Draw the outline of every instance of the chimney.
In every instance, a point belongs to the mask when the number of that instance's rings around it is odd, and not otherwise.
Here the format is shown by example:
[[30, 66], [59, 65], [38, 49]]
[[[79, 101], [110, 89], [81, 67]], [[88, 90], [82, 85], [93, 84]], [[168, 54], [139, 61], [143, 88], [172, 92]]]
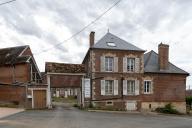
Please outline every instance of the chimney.
[[92, 47], [94, 45], [95, 37], [95, 32], [92, 31], [89, 36], [90, 47]]
[[159, 68], [161, 70], [167, 70], [169, 67], [168, 68], [169, 64], [169, 45], [161, 43], [158, 45], [158, 52], [159, 56], [158, 54]]

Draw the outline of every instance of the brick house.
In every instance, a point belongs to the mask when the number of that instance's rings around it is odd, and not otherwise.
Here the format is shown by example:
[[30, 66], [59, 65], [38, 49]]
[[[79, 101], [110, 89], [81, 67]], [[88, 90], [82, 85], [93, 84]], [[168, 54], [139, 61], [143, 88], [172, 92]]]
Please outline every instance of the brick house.
[[77, 97], [78, 93], [79, 91], [80, 93], [81, 80], [84, 76], [85, 74], [85, 70], [84, 65], [80, 64], [72, 64], [60, 63], [50, 62], [46, 62], [45, 67], [45, 72], [46, 76], [45, 77], [46, 81], [50, 87], [51, 88], [51, 92], [52, 96], [57, 97], [63, 97], [67, 98], [69, 96], [73, 96]]
[[[47, 95], [47, 85], [44, 85], [40, 82], [42, 82], [41, 75], [30, 48], [29, 46], [17, 46], [19, 47], [14, 47], [4, 48], [0, 49], [0, 99], [0, 103], [4, 103], [7, 102], [11, 103], [15, 103], [22, 107], [29, 108], [44, 108], [48, 106], [50, 102], [46, 95]], [[43, 97], [39, 97], [40, 94]]]
[[186, 111], [185, 94], [186, 82], [186, 78], [189, 74], [188, 73], [169, 62], [169, 46], [165, 44], [159, 44], [158, 49], [158, 53], [151, 51], [147, 53], [143, 50], [129, 43], [110, 33], [109, 32], [105, 35], [96, 43], [94, 41], [94, 32], [90, 32], [90, 47], [82, 63], [85, 65], [86, 77], [91, 78], [91, 97], [85, 100], [85, 104], [89, 104], [90, 102], [96, 107], [104, 109], [109, 108], [119, 109], [124, 110], [153, 110], [158, 107], [161, 107], [168, 103], [172, 103], [178, 111], [185, 113]]

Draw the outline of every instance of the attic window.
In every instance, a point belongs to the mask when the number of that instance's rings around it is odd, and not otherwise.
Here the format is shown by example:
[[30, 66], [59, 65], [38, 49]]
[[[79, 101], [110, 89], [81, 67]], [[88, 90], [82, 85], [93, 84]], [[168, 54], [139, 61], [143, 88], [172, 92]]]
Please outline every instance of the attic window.
[[107, 42], [107, 45], [111, 47], [116, 47], [116, 44], [113, 42]]

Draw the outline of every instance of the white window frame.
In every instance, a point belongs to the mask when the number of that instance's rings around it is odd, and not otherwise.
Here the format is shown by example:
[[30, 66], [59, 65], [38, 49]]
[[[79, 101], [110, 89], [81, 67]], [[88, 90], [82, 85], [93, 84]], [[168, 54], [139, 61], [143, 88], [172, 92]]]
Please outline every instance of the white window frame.
[[135, 70], [135, 58], [127, 58], [127, 71], [130, 72], [134, 72]]
[[[108, 72], [113, 72], [114, 68], [114, 57], [106, 56], [105, 59], [105, 71]], [[112, 61], [112, 62], [109, 61], [113, 60]]]
[[[152, 90], [151, 92], [152, 86], [152, 80], [144, 80], [144, 94], [152, 94]], [[146, 85], [146, 82], [150, 82], [150, 84]], [[147, 85], [148, 87], [147, 88], [149, 89], [146, 89], [146, 87]], [[148, 91], [147, 92], [147, 90], [148, 90]]]
[[[114, 80], [105, 80], [105, 95], [114, 95]], [[110, 90], [110, 86], [113, 86], [111, 88]], [[110, 85], [110, 81], [112, 84]]]
[[135, 80], [127, 80], [127, 95], [135, 95]]

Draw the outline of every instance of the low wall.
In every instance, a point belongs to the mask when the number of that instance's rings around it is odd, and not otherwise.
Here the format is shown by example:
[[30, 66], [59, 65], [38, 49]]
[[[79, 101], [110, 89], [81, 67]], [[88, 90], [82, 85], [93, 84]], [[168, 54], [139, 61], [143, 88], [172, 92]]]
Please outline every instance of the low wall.
[[185, 115], [186, 111], [186, 102], [142, 102], [141, 105], [141, 110], [147, 111], [150, 110], [154, 110], [159, 107], [165, 107], [165, 105], [171, 103], [174, 107], [175, 109], [181, 113], [184, 113]]
[[25, 106], [26, 98], [26, 87], [22, 86], [6, 85], [0, 85], [0, 102], [3, 103], [15, 103], [13, 104], [17, 105], [21, 107], [24, 107]]

